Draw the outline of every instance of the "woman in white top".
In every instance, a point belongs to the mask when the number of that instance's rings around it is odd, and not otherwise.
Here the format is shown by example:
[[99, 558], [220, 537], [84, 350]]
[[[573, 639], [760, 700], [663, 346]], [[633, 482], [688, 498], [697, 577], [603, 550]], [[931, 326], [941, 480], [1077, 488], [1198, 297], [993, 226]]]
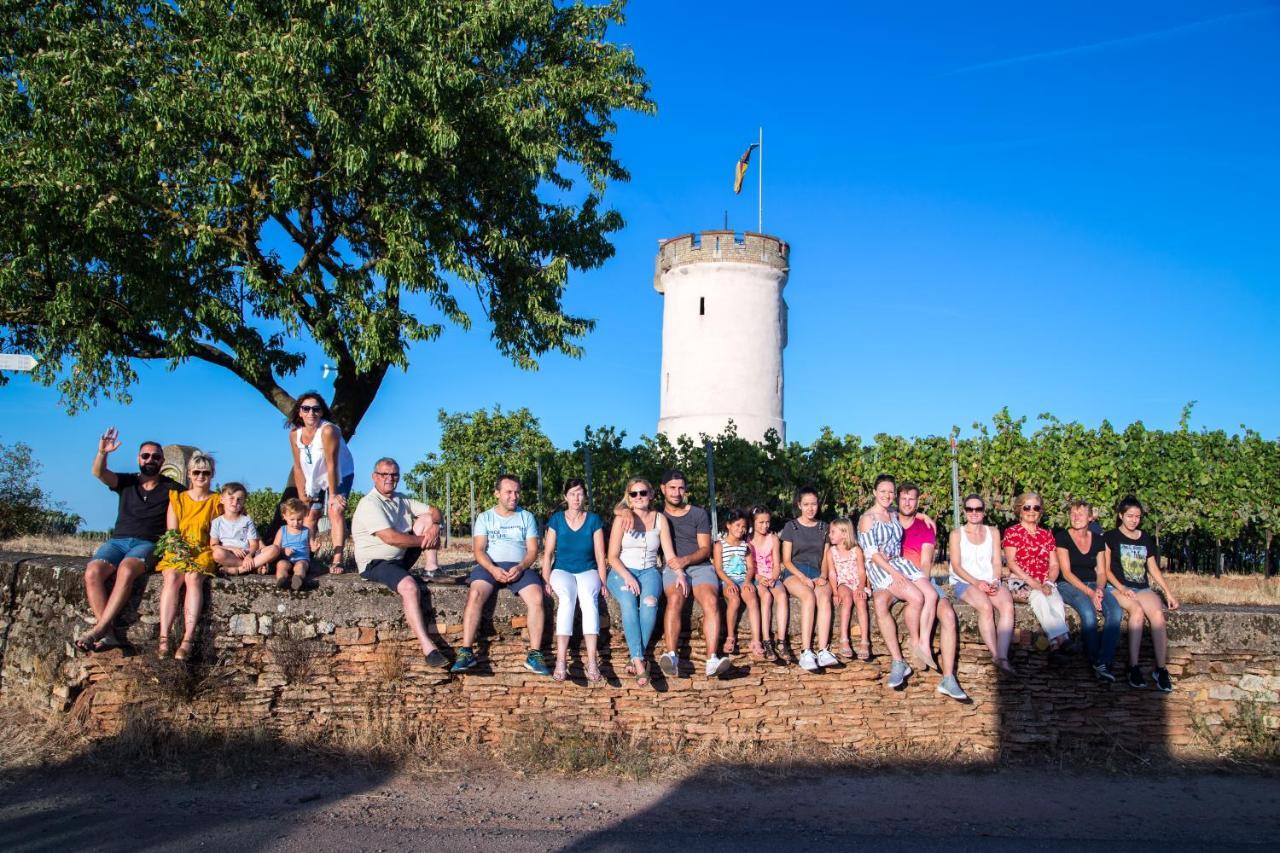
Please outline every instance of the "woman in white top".
[[639, 686], [647, 686], [649, 669], [646, 654], [657, 618], [657, 610], [663, 587], [657, 558], [660, 546], [665, 559], [675, 555], [668, 522], [664, 515], [652, 508], [654, 493], [652, 485], [642, 478], [632, 478], [627, 483], [623, 497], [616, 507], [617, 511], [631, 510], [632, 524], [624, 530], [623, 516], [615, 515], [609, 540], [608, 555], [609, 572], [606, 584], [607, 593], [617, 602], [630, 657], [625, 673], [635, 677]]
[[997, 667], [1010, 674], [1015, 674], [1008, 657], [1015, 621], [1014, 602], [1008, 589], [1001, 581], [1002, 554], [1000, 533], [996, 527], [985, 524], [985, 502], [978, 494], [969, 494], [963, 501], [965, 521], [961, 528], [951, 532], [949, 549], [951, 572], [950, 578], [956, 598], [970, 604], [977, 612], [980, 633]]
[[328, 420], [329, 412], [326, 402], [317, 392], [307, 391], [298, 398], [290, 417], [289, 441], [293, 460], [294, 483], [300, 499], [310, 506], [304, 524], [314, 534], [318, 520], [326, 508], [331, 527], [332, 552], [330, 573], [342, 574], [346, 534], [344, 513], [354, 478], [353, 459], [339, 428]]

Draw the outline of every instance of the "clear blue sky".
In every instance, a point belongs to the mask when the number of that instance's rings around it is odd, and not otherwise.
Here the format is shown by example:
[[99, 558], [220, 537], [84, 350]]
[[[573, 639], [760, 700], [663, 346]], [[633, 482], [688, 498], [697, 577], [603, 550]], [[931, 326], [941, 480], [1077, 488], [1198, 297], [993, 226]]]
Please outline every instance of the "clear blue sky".
[[[657, 420], [661, 298], [652, 288], [653, 257], [659, 238], [721, 226], [726, 209], [735, 229], [755, 229], [755, 172], [740, 197], [731, 195], [732, 165], [762, 125], [765, 133], [765, 229], [793, 244], [785, 405], [790, 439], [808, 442], [825, 423], [842, 433], [938, 434], [988, 418], [1003, 405], [1030, 417], [1047, 410], [1064, 419], [1173, 428], [1185, 401], [1198, 400], [1192, 426], [1233, 430], [1243, 423], [1271, 437], [1280, 435], [1280, 366], [1275, 335], [1280, 313], [1280, 6], [1259, 2], [1184, 2], [936, 5], [887, 10], [864, 5], [641, 1], [614, 37], [633, 46], [652, 83], [657, 117], [622, 116], [616, 145], [634, 179], [607, 194], [627, 220], [614, 258], [601, 269], [572, 274], [566, 307], [600, 321], [581, 361], [549, 356], [538, 373], [521, 372], [494, 353], [482, 325], [415, 349], [408, 373], [392, 372], [353, 442], [360, 488], [375, 457], [395, 454], [407, 467], [437, 445], [436, 411], [528, 406], [557, 446], [567, 446], [588, 425], [616, 424], [634, 438], [653, 431]], [[212, 367], [141, 364], [132, 407], [104, 404], [71, 418], [54, 392], [20, 377], [0, 391], [0, 442], [26, 441], [43, 463], [46, 489], [98, 529], [113, 522], [114, 500], [88, 473], [96, 436], [108, 424], [117, 424], [130, 451], [144, 436], [205, 447], [219, 456], [219, 477], [278, 487], [289, 465], [281, 417], [245, 385]], [[288, 389], [325, 388], [318, 352]]]

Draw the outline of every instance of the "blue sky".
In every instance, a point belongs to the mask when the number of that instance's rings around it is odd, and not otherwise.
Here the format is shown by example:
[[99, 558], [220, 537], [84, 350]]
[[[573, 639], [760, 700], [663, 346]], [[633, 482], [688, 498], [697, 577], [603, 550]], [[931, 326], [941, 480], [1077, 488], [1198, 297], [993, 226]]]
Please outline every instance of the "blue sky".
[[[438, 444], [437, 410], [529, 407], [557, 446], [569, 445], [587, 425], [616, 424], [634, 438], [654, 430], [658, 413], [661, 299], [651, 286], [658, 239], [721, 226], [755, 230], [755, 173], [740, 196], [731, 194], [732, 165], [764, 126], [764, 228], [792, 243], [786, 371], [788, 438], [808, 442], [825, 423], [841, 433], [938, 434], [988, 418], [1003, 405], [1031, 418], [1045, 410], [1065, 419], [1174, 428], [1184, 402], [1198, 400], [1192, 426], [1233, 430], [1243, 423], [1271, 437], [1280, 436], [1280, 365], [1274, 331], [1280, 316], [1280, 6], [1259, 2], [918, 5], [890, 10], [871, 5], [640, 1], [614, 38], [632, 45], [652, 81], [657, 117], [622, 115], [615, 148], [634, 178], [606, 195], [627, 221], [614, 258], [598, 270], [572, 273], [566, 308], [599, 320], [582, 360], [548, 356], [537, 373], [522, 372], [495, 354], [482, 324], [415, 349], [409, 371], [391, 373], [353, 442], [359, 472], [386, 453], [409, 465]], [[88, 473], [97, 433], [115, 423], [130, 447], [145, 436], [204, 447], [219, 456], [219, 478], [278, 486], [289, 466], [283, 419], [248, 387], [213, 367], [142, 364], [131, 407], [105, 403], [72, 418], [55, 393], [20, 376], [0, 391], [0, 442], [28, 442], [43, 462], [46, 489], [98, 529], [113, 522], [114, 500]], [[287, 389], [326, 388], [319, 353]]]

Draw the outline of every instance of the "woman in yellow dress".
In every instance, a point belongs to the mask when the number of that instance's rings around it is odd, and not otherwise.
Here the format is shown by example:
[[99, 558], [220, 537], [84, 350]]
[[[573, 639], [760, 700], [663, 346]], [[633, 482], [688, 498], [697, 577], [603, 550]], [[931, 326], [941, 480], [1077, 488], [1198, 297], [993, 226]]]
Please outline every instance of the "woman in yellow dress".
[[185, 491], [171, 491], [167, 514], [167, 527], [171, 534], [177, 532], [186, 543], [185, 554], [177, 549], [166, 549], [156, 568], [164, 576], [160, 597], [159, 656], [166, 657], [169, 653], [169, 632], [176, 618], [179, 598], [185, 588], [184, 629], [181, 643], [173, 657], [177, 660], [184, 660], [191, 655], [204, 596], [205, 576], [216, 575], [216, 566], [210, 544], [210, 530], [212, 522], [222, 511], [219, 498], [211, 488], [215, 467], [213, 457], [197, 452], [188, 463], [188, 480], [190, 487]]

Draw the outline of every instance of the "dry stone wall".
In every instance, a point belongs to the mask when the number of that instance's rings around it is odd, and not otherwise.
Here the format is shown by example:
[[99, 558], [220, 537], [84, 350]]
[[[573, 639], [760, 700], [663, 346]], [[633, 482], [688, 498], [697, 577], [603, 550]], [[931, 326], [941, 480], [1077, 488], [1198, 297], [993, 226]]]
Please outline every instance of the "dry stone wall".
[[[1280, 611], [1254, 608], [1188, 608], [1170, 616], [1172, 695], [1097, 684], [1081, 662], [1052, 667], [1035, 647], [1033, 618], [1020, 607], [1014, 662], [1022, 678], [997, 677], [979, 640], [971, 609], [960, 605], [961, 639], [958, 676], [973, 701], [963, 705], [935, 693], [937, 674], [914, 675], [902, 693], [885, 686], [889, 660], [873, 630], [876, 659], [815, 675], [739, 657], [731, 678], [713, 681], [701, 676], [704, 653], [697, 610], [691, 609], [693, 675], [640, 688], [621, 672], [627, 656], [616, 615], [605, 623], [606, 684], [589, 686], [576, 662], [563, 685], [524, 670], [523, 608], [514, 597], [502, 593], [486, 615], [479, 672], [455, 677], [426, 667], [404, 622], [398, 596], [355, 576], [323, 577], [318, 589], [303, 593], [279, 592], [268, 577], [211, 581], [198, 660], [189, 667], [154, 660], [159, 577], [141, 581], [121, 622], [138, 653], [79, 654], [70, 639], [86, 627], [81, 564], [70, 559], [0, 554], [0, 691], [5, 701], [54, 717], [72, 714], [96, 734], [114, 734], [132, 713], [233, 732], [273, 731], [286, 735], [383, 727], [388, 732], [427, 727], [443, 737], [495, 743], [517, 732], [556, 727], [628, 734], [656, 745], [676, 748], [712, 741], [791, 745], [801, 754], [819, 741], [880, 754], [893, 751], [966, 758], [1028, 757], [1052, 748], [1129, 755], [1201, 756], [1206, 740], [1246, 706], [1272, 727], [1278, 726]], [[449, 650], [459, 645], [465, 587], [431, 582], [427, 599], [428, 620]]]

